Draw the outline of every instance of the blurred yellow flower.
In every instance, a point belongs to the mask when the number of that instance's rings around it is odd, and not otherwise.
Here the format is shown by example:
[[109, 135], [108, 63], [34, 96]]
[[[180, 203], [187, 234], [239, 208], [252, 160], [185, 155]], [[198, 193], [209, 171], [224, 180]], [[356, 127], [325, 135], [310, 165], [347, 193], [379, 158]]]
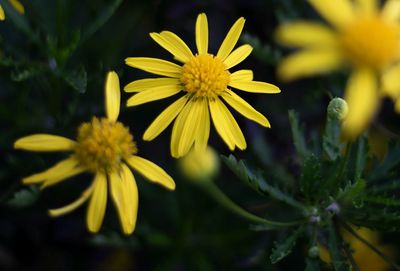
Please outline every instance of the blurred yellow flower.
[[298, 47], [303, 50], [288, 57], [281, 62], [278, 68], [278, 75], [284, 80], [290, 80], [306, 76], [328, 72], [349, 64], [353, 70], [347, 85], [344, 97], [349, 107], [349, 113], [343, 124], [344, 135], [349, 138], [353, 138], [359, 135], [366, 127], [378, 109], [380, 99], [382, 95], [387, 95], [395, 101], [397, 111], [400, 113], [400, 65], [398, 61], [400, 56], [400, 26], [399, 22], [400, 14], [400, 0], [386, 0], [381, 10], [378, 0], [359, 0], [355, 1], [345, 0], [309, 0], [310, 4], [330, 23], [331, 28], [317, 22], [303, 21], [285, 24], [279, 27], [276, 34], [279, 42], [288, 46]]
[[[350, 247], [353, 252], [353, 257], [356, 263], [360, 270], [365, 271], [389, 271], [391, 266], [386, 262], [379, 256], [355, 237], [346, 231], [343, 235], [344, 240], [348, 243]], [[390, 257], [394, 256], [395, 248], [389, 245], [384, 245], [380, 244], [379, 239], [379, 234], [366, 228], [361, 228], [356, 230], [358, 234], [386, 255]], [[323, 246], [320, 251], [320, 256], [322, 260], [329, 263], [331, 260], [328, 250]]]
[[49, 210], [50, 215], [55, 217], [69, 213], [89, 200], [86, 220], [88, 230], [95, 233], [100, 229], [104, 217], [107, 201], [107, 183], [109, 184], [111, 197], [118, 212], [122, 229], [125, 234], [131, 234], [135, 228], [138, 208], [138, 191], [134, 176], [130, 168], [137, 171], [150, 181], [160, 184], [171, 190], [175, 190], [175, 184], [172, 178], [162, 169], [153, 163], [136, 155], [137, 151], [136, 144], [127, 127], [117, 121], [120, 109], [120, 89], [118, 75], [114, 72], [109, 72], [105, 83], [105, 103], [107, 118], [93, 118], [91, 122], [84, 123], [79, 127], [77, 140], [75, 141], [59, 136], [44, 134], [37, 134], [21, 138], [15, 142], [14, 147], [18, 149], [43, 152], [62, 151], [71, 151], [72, 153], [69, 157], [43, 172], [38, 173], [23, 179], [24, 184], [42, 183], [42, 188], [54, 185], [66, 179], [84, 172], [92, 172], [95, 176], [93, 181], [77, 200], [61, 208]]
[[[9, 2], [12, 6], [18, 13], [23, 14], [25, 13], [25, 11], [24, 7], [20, 1], [16, 0], [9, 0]], [[1, 5], [0, 6], [0, 21], [5, 20], [5, 14], [3, 9]]]
[[215, 150], [209, 146], [204, 150], [199, 150], [193, 149], [180, 159], [179, 160], [179, 166], [183, 174], [187, 179], [195, 181], [210, 181], [218, 173], [220, 164], [218, 156]]
[[185, 43], [178, 36], [171, 32], [165, 31], [150, 34], [151, 38], [175, 57], [182, 65], [155, 58], [139, 57], [130, 57], [125, 60], [127, 65], [164, 77], [138, 80], [130, 83], [123, 89], [127, 92], [139, 92], [128, 100], [127, 105], [134, 106], [169, 97], [181, 92], [185, 94], [164, 110], [145, 131], [143, 139], [149, 141], [155, 138], [175, 120], [172, 131], [171, 142], [171, 153], [173, 157], [183, 157], [193, 145], [197, 149], [206, 149], [210, 130], [210, 116], [218, 133], [232, 151], [236, 146], [241, 150], [245, 149], [247, 145], [242, 132], [236, 121], [222, 100], [245, 117], [256, 122], [265, 127], [270, 127], [269, 121], [249, 104], [232, 91], [229, 87], [253, 93], [280, 93], [279, 88], [271, 84], [253, 80], [253, 72], [249, 70], [241, 70], [231, 73], [227, 70], [242, 62], [253, 51], [251, 46], [247, 44], [241, 46], [233, 50], [239, 38], [245, 23], [245, 18], [239, 18], [231, 28], [221, 45], [216, 55], [208, 53], [208, 23], [206, 15], [203, 13], [198, 16], [196, 23], [196, 42], [198, 53], [194, 55]]

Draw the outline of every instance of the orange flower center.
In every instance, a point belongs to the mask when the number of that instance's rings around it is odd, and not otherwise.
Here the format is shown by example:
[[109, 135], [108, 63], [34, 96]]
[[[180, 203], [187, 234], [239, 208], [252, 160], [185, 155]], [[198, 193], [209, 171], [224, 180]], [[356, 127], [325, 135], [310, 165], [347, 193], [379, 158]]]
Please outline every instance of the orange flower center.
[[382, 68], [391, 63], [395, 55], [398, 43], [396, 27], [386, 22], [377, 16], [372, 18], [367, 18], [355, 21], [345, 28], [341, 35], [341, 41], [344, 52], [351, 61], [356, 65], [366, 65], [378, 69]]
[[226, 66], [220, 59], [209, 54], [203, 54], [196, 56], [186, 63], [184, 65], [182, 71], [181, 82], [183, 83], [185, 91], [195, 95], [195, 97], [205, 97], [214, 98], [222, 93], [226, 89], [230, 79], [230, 73], [226, 70]]
[[87, 167], [91, 172], [109, 172], [120, 169], [122, 159], [128, 157], [133, 154], [137, 153], [137, 147], [132, 135], [130, 134], [129, 129], [119, 122], [113, 122], [105, 118], [97, 119], [99, 118], [94, 117], [91, 122], [84, 123], [79, 127], [78, 132], [77, 144], [75, 148], [75, 155], [82, 165]]

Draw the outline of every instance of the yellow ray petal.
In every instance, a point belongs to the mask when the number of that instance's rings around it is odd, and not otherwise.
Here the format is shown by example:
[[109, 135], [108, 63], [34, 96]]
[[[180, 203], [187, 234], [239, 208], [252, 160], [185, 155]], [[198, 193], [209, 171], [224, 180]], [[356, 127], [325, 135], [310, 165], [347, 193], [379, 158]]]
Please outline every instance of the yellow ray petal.
[[20, 1], [16, 0], [9, 0], [9, 2], [18, 13], [22, 14], [26, 13], [25, 12], [24, 6], [21, 3]]
[[282, 44], [287, 46], [298, 47], [333, 47], [338, 45], [337, 34], [326, 26], [319, 23], [310, 22], [306, 21], [298, 21], [300, 22], [288, 23], [283, 25], [278, 28], [275, 34], [277, 41]]
[[87, 211], [86, 221], [88, 230], [93, 233], [98, 232], [102, 224], [105, 213], [107, 201], [107, 181], [106, 176], [102, 173], [97, 173], [94, 179], [94, 186], [92, 195], [89, 204]]
[[196, 45], [198, 50], [198, 54], [207, 54], [208, 50], [208, 24], [207, 17], [205, 13], [202, 13], [198, 15], [196, 22]]
[[181, 133], [178, 136], [179, 140], [178, 147], [177, 158], [185, 155], [190, 149], [195, 140], [197, 129], [200, 119], [199, 117], [201, 112], [202, 103], [202, 99], [192, 99], [188, 102], [192, 104], [190, 111], [188, 112], [186, 120], [183, 125]]
[[114, 122], [117, 120], [120, 110], [120, 87], [119, 78], [116, 72], [112, 71], [110, 71], [107, 76], [106, 80], [105, 89], [106, 111], [108, 119]]
[[400, 18], [400, 1], [398, 0], [387, 0], [384, 5], [381, 12], [381, 16], [387, 21], [392, 23], [396, 23]]
[[253, 79], [253, 72], [250, 70], [238, 70], [240, 71], [233, 72], [230, 76], [230, 82], [247, 81], [252, 81]]
[[228, 89], [226, 92], [222, 93], [221, 97], [231, 106], [237, 111], [245, 117], [256, 122], [265, 127], [271, 128], [269, 127], [271, 127], [269, 122], [266, 117], [256, 110], [249, 104], [235, 93]]
[[344, 27], [347, 24], [351, 22], [354, 18], [354, 9], [350, 0], [334, 0], [336, 1], [328, 0], [308, 0], [311, 4], [319, 13], [323, 17], [330, 23], [334, 26], [340, 28]]
[[92, 194], [94, 186], [93, 187], [93, 183], [89, 188], [84, 191], [78, 199], [67, 205], [63, 207], [55, 209], [50, 209], [49, 211], [49, 215], [53, 217], [58, 217], [69, 213], [75, 210], [88, 200], [87, 199], [92, 195]]
[[241, 16], [234, 24], [229, 31], [227, 35], [221, 45], [217, 53], [217, 57], [224, 61], [228, 56], [231, 52], [232, 50], [235, 46], [238, 40], [243, 29], [245, 23], [245, 19]]
[[126, 161], [133, 169], [137, 171], [146, 178], [150, 181], [156, 183], [160, 184], [166, 188], [170, 190], [175, 190], [175, 183], [173, 179], [161, 168], [159, 166], [148, 160], [137, 156], [130, 156]]
[[64, 137], [46, 134], [36, 134], [28, 136], [18, 139], [14, 144], [14, 149], [21, 149], [29, 151], [47, 152], [56, 151], [67, 151], [72, 150], [76, 144], [76, 142]]
[[255, 93], [264, 93], [269, 94], [280, 93], [280, 89], [276, 86], [272, 84], [264, 82], [256, 81], [248, 81], [250, 82], [242, 81], [230, 81], [229, 86], [236, 88], [243, 91]]
[[348, 114], [343, 124], [343, 134], [346, 138], [353, 139], [363, 132], [367, 125], [371, 120], [376, 112], [378, 105], [379, 98], [377, 88], [377, 79], [375, 76], [374, 72], [366, 68], [360, 68], [353, 72], [348, 82], [345, 94], [345, 100], [347, 101], [349, 110]]
[[344, 61], [342, 56], [339, 50], [323, 49], [311, 49], [309, 50], [304, 50], [298, 53], [293, 54], [287, 58], [283, 59], [278, 67], [278, 75], [282, 80], [287, 81], [293, 80], [302, 77], [309, 76], [317, 74], [321, 74], [329, 72], [341, 66]]
[[240, 150], [244, 150], [247, 146], [245, 139], [241, 130], [237, 123], [229, 111], [219, 98], [217, 98], [212, 101], [210, 99], [209, 103], [211, 115], [214, 125], [218, 133], [227, 144], [230, 150], [234, 150], [236, 144]]
[[70, 177], [71, 174], [75, 173], [77, 169], [81, 169], [82, 168], [78, 166], [78, 162], [76, 159], [72, 158], [68, 158], [59, 162], [50, 168], [42, 172], [26, 177], [22, 180], [24, 184], [38, 183], [48, 181], [46, 180], [63, 179]]
[[224, 60], [224, 64], [226, 65], [226, 69], [228, 69], [235, 66], [240, 63], [249, 56], [253, 49], [250, 45], [246, 44], [241, 46], [236, 49]]
[[140, 92], [131, 97], [127, 102], [127, 106], [135, 106], [149, 102], [166, 98], [174, 95], [178, 93], [182, 90], [182, 86], [180, 85], [170, 85], [166, 86], [161, 86], [148, 89], [145, 91]]
[[187, 98], [188, 97], [184, 96], [179, 99], [166, 108], [152, 123], [147, 129], [144, 134], [143, 137], [144, 140], [149, 141], [153, 140], [156, 137], [163, 131], [165, 130], [181, 111], [187, 101]]
[[155, 41], [162, 47], [172, 54], [175, 58], [177, 60], [184, 63], [188, 61], [193, 55], [191, 54], [187, 55], [185, 51], [182, 51], [178, 46], [181, 44], [176, 44], [176, 42], [171, 42], [171, 40], [166, 38], [160, 34], [158, 33], [150, 33], [151, 38]]
[[178, 150], [180, 135], [182, 132], [183, 127], [187, 119], [187, 116], [191, 109], [193, 104], [188, 102], [185, 105], [181, 111], [178, 115], [174, 123], [172, 130], [170, 147], [171, 151], [171, 155], [176, 158], [178, 157]]
[[193, 57], [193, 53], [183, 40], [178, 37], [177, 35], [172, 32], [168, 31], [162, 31], [160, 34], [161, 36], [172, 44], [180, 51], [189, 59]]
[[180, 78], [182, 69], [183, 68], [171, 62], [155, 58], [139, 57], [130, 57], [125, 59], [125, 63], [129, 66], [143, 70], [147, 72], [159, 75], [176, 78]]
[[388, 69], [387, 71], [383, 73], [382, 78], [382, 92], [393, 99], [397, 99], [400, 95], [400, 64], [397, 64]]
[[206, 149], [209, 137], [210, 131], [210, 115], [208, 107], [208, 100], [204, 98], [200, 101], [199, 119], [197, 127], [197, 131], [195, 133], [195, 149], [199, 151], [203, 151]]
[[373, 16], [377, 14], [378, 12], [379, 5], [378, 0], [356, 0], [355, 3], [355, 10], [362, 16]]
[[121, 225], [122, 231], [126, 234], [130, 234], [134, 231], [136, 224], [138, 208], [138, 191], [135, 179], [131, 171], [127, 166], [123, 164], [120, 174], [116, 173], [110, 174], [110, 190], [112, 198], [118, 213]]
[[6, 20], [5, 19], [5, 14], [3, 9], [1, 5], [0, 6], [0, 21]]
[[148, 78], [146, 79], [142, 79], [134, 81], [125, 86], [124, 89], [125, 92], [139, 92], [147, 90], [155, 87], [172, 86], [176, 85], [181, 84], [181, 83], [180, 79], [176, 78]]

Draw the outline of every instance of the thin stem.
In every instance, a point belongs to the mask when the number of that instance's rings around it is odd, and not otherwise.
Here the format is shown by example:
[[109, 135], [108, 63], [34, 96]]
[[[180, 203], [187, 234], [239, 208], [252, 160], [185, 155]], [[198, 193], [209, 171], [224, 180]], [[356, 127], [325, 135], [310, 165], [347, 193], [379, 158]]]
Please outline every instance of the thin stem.
[[281, 222], [268, 220], [255, 215], [245, 210], [234, 202], [223, 193], [212, 181], [207, 181], [209, 182], [202, 183], [201, 187], [212, 197], [219, 203], [224, 207], [239, 216], [249, 221], [261, 224], [275, 228], [288, 227], [292, 226], [297, 225], [303, 222], [302, 220], [289, 222]]
[[345, 223], [341, 223], [343, 224], [343, 228], [346, 230], [364, 244], [379, 256], [385, 261], [389, 264], [396, 270], [400, 271], [400, 266], [398, 265], [394, 262], [387, 256], [382, 252], [376, 248], [365, 239], [353, 230], [350, 226]]

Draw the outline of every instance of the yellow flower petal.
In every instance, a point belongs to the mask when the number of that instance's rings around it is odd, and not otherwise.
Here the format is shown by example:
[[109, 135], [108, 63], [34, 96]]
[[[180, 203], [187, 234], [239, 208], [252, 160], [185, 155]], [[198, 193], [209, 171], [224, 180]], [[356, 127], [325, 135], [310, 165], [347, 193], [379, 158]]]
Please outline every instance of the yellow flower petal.
[[142, 79], [134, 81], [125, 86], [124, 89], [125, 92], [139, 92], [147, 90], [151, 88], [158, 87], [174, 86], [180, 84], [182, 84], [181, 83], [180, 79], [176, 78], [150, 78], [146, 79]]
[[77, 142], [64, 137], [46, 134], [35, 134], [18, 139], [14, 144], [14, 149], [21, 149], [29, 151], [36, 151], [40, 152], [41, 151], [45, 152], [58, 151], [63, 151], [72, 150]]
[[233, 72], [230, 76], [230, 82], [243, 81], [252, 81], [253, 79], [253, 72], [250, 70], [238, 70], [240, 71]]
[[152, 162], [146, 159], [142, 158], [138, 156], [130, 156], [126, 161], [133, 169], [137, 171], [146, 178], [150, 181], [156, 183], [160, 184], [166, 188], [170, 190], [175, 190], [175, 183], [173, 179], [161, 168]]
[[379, 99], [377, 89], [377, 78], [372, 70], [365, 68], [360, 68], [353, 72], [348, 82], [345, 94], [345, 100], [347, 101], [349, 110], [348, 114], [343, 124], [343, 134], [346, 138], [353, 139], [363, 132], [368, 123], [370, 122], [377, 110]]
[[378, 0], [356, 0], [355, 3], [356, 11], [360, 13], [361, 16], [372, 16], [378, 13]]
[[67, 178], [71, 176], [71, 174], [77, 174], [79, 173], [75, 173], [77, 169], [81, 169], [81, 167], [78, 167], [78, 162], [76, 159], [72, 158], [68, 158], [59, 162], [50, 168], [42, 172], [26, 177], [22, 180], [24, 184], [38, 183], [43, 182], [50, 180], [61, 180]]
[[25, 12], [24, 6], [21, 3], [20, 1], [16, 0], [9, 0], [9, 2], [18, 13], [22, 14], [26, 13]]
[[176, 158], [184, 156], [190, 149], [195, 140], [197, 129], [200, 119], [199, 117], [201, 112], [201, 108], [203, 104], [201, 101], [203, 99], [197, 99], [195, 100], [193, 99], [189, 101], [189, 105], [191, 102], [191, 108], [187, 115], [187, 117], [184, 123], [181, 131], [178, 135], [178, 150]]
[[172, 32], [168, 31], [162, 31], [160, 34], [164, 39], [168, 41], [176, 47], [181, 53], [185, 55], [188, 60], [193, 57], [193, 53], [183, 40], [178, 37], [177, 35]]
[[244, 100], [236, 94], [230, 90], [226, 90], [226, 92], [222, 93], [221, 97], [231, 106], [237, 111], [245, 117], [256, 122], [265, 127], [271, 127], [269, 122], [266, 117], [256, 110], [249, 104]]
[[391, 67], [386, 71], [383, 73], [382, 78], [382, 92], [393, 99], [397, 99], [400, 95], [400, 64], [398, 64]]
[[400, 1], [398, 0], [387, 0], [384, 5], [381, 12], [381, 16], [387, 21], [392, 23], [396, 23], [400, 18]]
[[280, 89], [276, 86], [272, 84], [264, 82], [256, 81], [248, 81], [250, 82], [242, 81], [230, 81], [229, 86], [236, 88], [243, 91], [255, 93], [264, 93], [269, 94], [280, 93]]
[[107, 181], [106, 176], [102, 173], [97, 173], [94, 180], [94, 186], [92, 195], [89, 204], [87, 212], [86, 221], [88, 230], [93, 233], [97, 233], [101, 227], [105, 213], [107, 201]]
[[178, 93], [182, 90], [182, 86], [180, 85], [169, 85], [167, 86], [161, 86], [152, 88], [138, 93], [131, 97], [127, 102], [127, 106], [135, 106], [149, 102], [166, 98], [174, 95]]
[[120, 87], [119, 78], [116, 72], [112, 71], [110, 71], [107, 76], [106, 80], [105, 89], [106, 111], [108, 119], [114, 122], [117, 120], [120, 110]]
[[136, 224], [138, 208], [138, 190], [135, 179], [130, 169], [124, 164], [122, 164], [122, 171], [119, 173], [121, 174], [115, 173], [110, 174], [110, 190], [112, 198], [117, 210], [119, 217], [121, 225], [122, 231], [126, 234], [130, 234], [134, 231]]
[[327, 27], [319, 23], [310, 22], [304, 21], [289, 23], [283, 25], [278, 28], [275, 34], [277, 41], [282, 44], [287, 46], [298, 47], [333, 47], [338, 45], [337, 34]]
[[171, 62], [155, 58], [139, 57], [130, 57], [125, 59], [125, 63], [129, 66], [143, 70], [147, 72], [159, 75], [176, 78], [180, 78], [182, 69], [183, 68]]
[[94, 186], [93, 187], [93, 183], [89, 188], [85, 190], [79, 198], [71, 203], [63, 207], [55, 209], [50, 209], [49, 211], [49, 215], [53, 217], [58, 217], [69, 213], [75, 210], [88, 200], [88, 199], [92, 194]]
[[230, 112], [222, 102], [217, 98], [209, 101], [209, 105], [212, 119], [215, 127], [217, 131], [222, 138], [226, 143], [230, 149], [230, 150], [234, 150], [236, 144], [240, 150], [244, 150], [247, 146], [245, 139], [241, 130], [237, 123]]
[[208, 100], [204, 98], [199, 101], [199, 108], [200, 106], [199, 114], [199, 118], [197, 126], [197, 129], [195, 133], [195, 149], [198, 151], [203, 151], [206, 149], [209, 137], [210, 131], [210, 115], [208, 107]]
[[0, 6], [0, 21], [6, 20], [5, 19], [5, 14], [3, 9], [1, 5]]
[[181, 50], [178, 46], [180, 45], [173, 41], [171, 43], [171, 40], [166, 38], [160, 34], [158, 33], [150, 33], [151, 38], [155, 41], [162, 47], [172, 54], [175, 58], [177, 60], [184, 63], [188, 61], [193, 55], [191, 54], [186, 54], [186, 52]]
[[172, 129], [171, 140], [170, 148], [171, 150], [171, 155], [176, 158], [179, 157], [178, 153], [178, 149], [180, 142], [179, 142], [183, 127], [187, 119], [187, 117], [191, 109], [193, 104], [192, 102], [187, 102], [181, 111], [178, 115], [175, 121]]
[[224, 60], [224, 64], [226, 65], [226, 69], [230, 69], [231, 67], [235, 66], [240, 63], [249, 56], [253, 49], [250, 45], [246, 44], [241, 46], [236, 49]]
[[305, 50], [294, 54], [282, 60], [282, 61], [278, 67], [278, 75], [282, 80], [287, 81], [293, 80], [302, 77], [309, 76], [317, 74], [321, 74], [329, 72], [339, 67], [344, 62], [343, 57], [339, 50], [323, 49], [312, 49], [308, 50]]
[[144, 134], [143, 136], [143, 140], [150, 141], [157, 137], [161, 132], [165, 130], [181, 111], [187, 101], [187, 98], [188, 97], [184, 96], [179, 99], [166, 108], [152, 123], [147, 129]]
[[245, 19], [241, 16], [234, 24], [229, 31], [227, 35], [221, 45], [217, 53], [217, 57], [224, 61], [228, 56], [231, 52], [232, 50], [235, 46], [239, 38], [245, 23]]
[[334, 0], [336, 1], [328, 0], [308, 0], [311, 4], [320, 14], [323, 17], [330, 23], [334, 26], [339, 28], [343, 27], [354, 19], [354, 10], [352, 4], [349, 0]]
[[196, 23], [196, 44], [198, 51], [199, 54], [206, 54], [208, 51], [208, 24], [207, 17], [205, 13], [202, 13], [198, 15]]

